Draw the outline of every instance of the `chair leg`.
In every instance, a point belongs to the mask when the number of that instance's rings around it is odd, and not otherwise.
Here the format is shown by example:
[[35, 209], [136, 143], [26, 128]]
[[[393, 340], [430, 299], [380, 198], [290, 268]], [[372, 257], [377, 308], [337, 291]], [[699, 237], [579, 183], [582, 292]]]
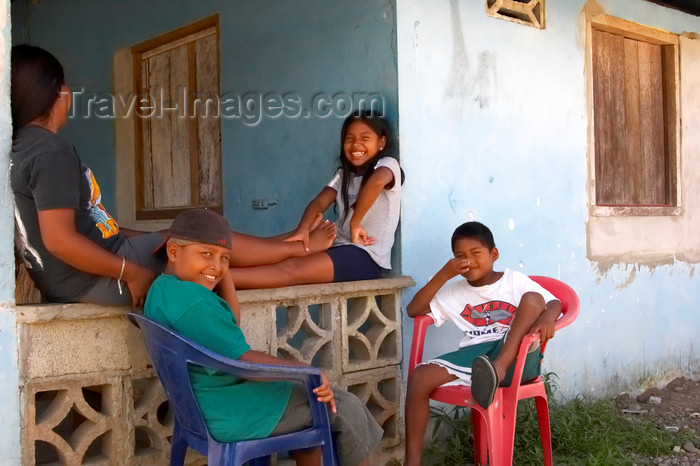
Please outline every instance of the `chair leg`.
[[546, 397], [535, 396], [535, 399], [542, 444], [544, 464], [546, 466], [552, 466], [553, 462], [552, 448], [551, 435], [550, 420], [548, 407], [548, 403]]
[[322, 450], [323, 466], [336, 466], [338, 463], [334, 446], [333, 445], [327, 446], [329, 445], [323, 445]]
[[241, 444], [234, 444], [230, 443], [226, 444], [211, 442], [208, 444], [207, 459], [207, 464], [221, 466], [238, 466], [243, 464], [240, 458], [238, 447]]
[[511, 466], [513, 461], [513, 454], [515, 430], [516, 413], [517, 409], [508, 409], [504, 406], [498, 408], [492, 404], [487, 413], [488, 418], [487, 422], [489, 462], [489, 466]]
[[184, 464], [186, 452], [188, 447], [185, 441], [181, 439], [178, 435], [174, 434], [171, 441], [170, 466], [183, 466]]
[[487, 437], [486, 422], [482, 414], [477, 409], [473, 408], [471, 409], [472, 429], [474, 440], [474, 459], [476, 465], [484, 465], [488, 464], [488, 448]]

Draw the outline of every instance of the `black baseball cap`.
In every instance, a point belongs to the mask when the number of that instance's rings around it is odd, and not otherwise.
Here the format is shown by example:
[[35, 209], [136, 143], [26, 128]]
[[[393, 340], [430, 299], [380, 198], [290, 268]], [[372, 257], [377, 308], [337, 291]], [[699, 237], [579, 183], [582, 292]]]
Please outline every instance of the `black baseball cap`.
[[200, 208], [185, 211], [177, 215], [168, 231], [168, 237], [165, 242], [154, 251], [155, 254], [166, 244], [168, 239], [174, 237], [198, 243], [204, 243], [222, 247], [232, 250], [231, 231], [230, 226], [225, 218], [217, 212], [209, 209]]

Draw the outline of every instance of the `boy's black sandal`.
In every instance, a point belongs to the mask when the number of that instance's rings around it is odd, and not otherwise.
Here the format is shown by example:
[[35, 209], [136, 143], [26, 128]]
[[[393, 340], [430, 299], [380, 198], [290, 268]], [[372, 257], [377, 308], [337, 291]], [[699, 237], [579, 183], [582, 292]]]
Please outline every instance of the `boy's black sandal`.
[[479, 356], [472, 362], [471, 387], [472, 394], [475, 400], [482, 408], [487, 409], [492, 403], [500, 381], [497, 373], [487, 356]]

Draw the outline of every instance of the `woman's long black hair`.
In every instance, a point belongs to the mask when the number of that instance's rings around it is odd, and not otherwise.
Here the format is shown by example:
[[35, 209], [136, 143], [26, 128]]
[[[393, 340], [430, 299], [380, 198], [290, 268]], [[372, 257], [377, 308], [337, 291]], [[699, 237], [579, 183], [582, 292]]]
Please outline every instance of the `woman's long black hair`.
[[[341, 188], [341, 197], [343, 205], [343, 216], [340, 222], [342, 224], [346, 220], [350, 206], [348, 196], [348, 192], [350, 181], [350, 174], [362, 174], [361, 187], [366, 182], [373, 173], [377, 160], [389, 153], [389, 147], [391, 139], [390, 127], [384, 117], [375, 112], [363, 110], [356, 110], [346, 118], [341, 129], [340, 152]], [[345, 156], [344, 149], [344, 143], [349, 125], [356, 121], [361, 121], [371, 128], [372, 130], [379, 138], [384, 137], [385, 141], [384, 148], [378, 152], [375, 156], [360, 167], [356, 167], [349, 163]]]
[[14, 131], [39, 118], [44, 118], [48, 116], [54, 104], [59, 97], [61, 88], [65, 83], [63, 68], [58, 60], [49, 52], [39, 47], [27, 45], [18, 45], [11, 48], [11, 112]]

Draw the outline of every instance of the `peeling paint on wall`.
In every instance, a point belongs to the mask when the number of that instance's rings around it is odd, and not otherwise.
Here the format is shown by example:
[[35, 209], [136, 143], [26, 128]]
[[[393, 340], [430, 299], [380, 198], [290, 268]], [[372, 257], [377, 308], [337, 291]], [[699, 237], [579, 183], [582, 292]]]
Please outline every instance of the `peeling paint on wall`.
[[[638, 271], [642, 269], [648, 270], [651, 274], [655, 273], [658, 268], [665, 266], [673, 266], [676, 262], [673, 255], [654, 255], [644, 259], [632, 262], [622, 262], [614, 257], [607, 261], [603, 260], [591, 262], [592, 269], [596, 272], [598, 283], [602, 282], [612, 273], [622, 273], [628, 275], [637, 275], [632, 271]], [[627, 284], [633, 283], [635, 276], [625, 278]]]
[[633, 283], [636, 277], [637, 273], [637, 267], [632, 267], [631, 272], [627, 278], [623, 283], [615, 285], [615, 289], [620, 290], [624, 289], [632, 283]]

